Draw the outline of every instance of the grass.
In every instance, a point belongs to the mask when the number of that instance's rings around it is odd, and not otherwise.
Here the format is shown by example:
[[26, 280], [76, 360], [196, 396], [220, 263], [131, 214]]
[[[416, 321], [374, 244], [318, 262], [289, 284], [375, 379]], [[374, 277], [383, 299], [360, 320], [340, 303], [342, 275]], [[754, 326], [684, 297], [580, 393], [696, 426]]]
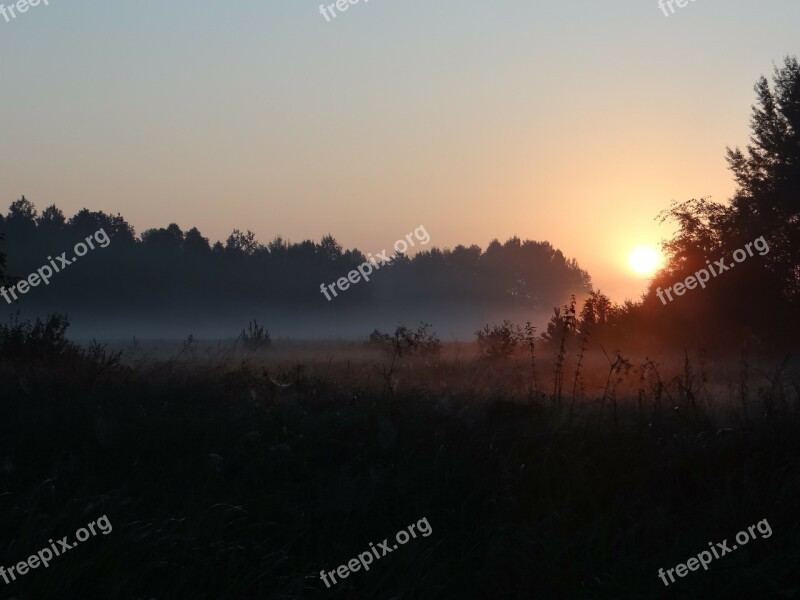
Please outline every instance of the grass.
[[[78, 353], [61, 347], [41, 359], [0, 355], [0, 468], [0, 560], [7, 568], [105, 513], [115, 529], [109, 536], [97, 536], [5, 587], [4, 596], [18, 599], [79, 598], [141, 599], [214, 598], [638, 598], [794, 598], [800, 595], [796, 566], [800, 553], [800, 445], [797, 392], [789, 369], [768, 371], [756, 381], [753, 358], [746, 392], [725, 380], [739, 381], [739, 365], [686, 366], [682, 355], [672, 369], [662, 364], [608, 385], [605, 356], [584, 356], [581, 377], [586, 390], [573, 415], [539, 391], [529, 394], [530, 357], [507, 361], [474, 361], [463, 348], [446, 348], [441, 359], [399, 359], [390, 391], [374, 369], [386, 357], [350, 347], [351, 355], [310, 358], [296, 348], [282, 357], [278, 341], [264, 356], [220, 351], [212, 362], [183, 351], [175, 360], [130, 358], [117, 363], [97, 351]], [[692, 572], [665, 591], [657, 574], [766, 517], [774, 533], [711, 563], [709, 571]], [[425, 516], [434, 534], [413, 541], [328, 590], [317, 577]], [[551, 373], [556, 364], [536, 357], [539, 373]]]

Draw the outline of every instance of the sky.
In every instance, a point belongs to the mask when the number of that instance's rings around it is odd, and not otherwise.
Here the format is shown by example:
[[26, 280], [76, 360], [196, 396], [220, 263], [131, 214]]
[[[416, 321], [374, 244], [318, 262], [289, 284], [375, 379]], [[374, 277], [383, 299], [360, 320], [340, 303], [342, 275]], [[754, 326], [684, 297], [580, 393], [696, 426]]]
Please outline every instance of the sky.
[[123, 214], [138, 232], [176, 222], [185, 230], [195, 225], [213, 241], [227, 238], [233, 228], [252, 229], [263, 243], [279, 235], [296, 242], [332, 233], [342, 245], [375, 253], [423, 224], [437, 247], [476, 244], [485, 248], [493, 238], [518, 237], [549, 241], [590, 272], [595, 285], [617, 301], [638, 298], [647, 283], [627, 266], [627, 254], [637, 245], [656, 245], [673, 230], [654, 218], [672, 202], [707, 196], [723, 202], [735, 191], [725, 160], [725, 147], [746, 145], [754, 84], [787, 54], [800, 55], [800, 4], [795, 0], [696, 0], [666, 17], [655, 0], [576, 0], [544, 3], [527, 0], [373, 0], [353, 5], [328, 22], [316, 3], [305, 0], [125, 2], [51, 0], [0, 24], [0, 87], [4, 110], [0, 120], [0, 205], [6, 207], [23, 193], [41, 209], [55, 202], [68, 216], [83, 208]]

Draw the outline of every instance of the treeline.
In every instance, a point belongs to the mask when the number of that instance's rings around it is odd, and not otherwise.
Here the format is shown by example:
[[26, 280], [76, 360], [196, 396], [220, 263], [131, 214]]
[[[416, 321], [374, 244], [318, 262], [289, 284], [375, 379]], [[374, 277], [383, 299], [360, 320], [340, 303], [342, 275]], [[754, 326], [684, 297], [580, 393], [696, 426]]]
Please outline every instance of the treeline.
[[102, 227], [112, 240], [108, 248], [93, 250], [51, 281], [48, 287], [41, 286], [21, 299], [28, 306], [40, 306], [49, 310], [98, 307], [103, 309], [146, 306], [156, 310], [187, 310], [207, 306], [266, 305], [333, 309], [367, 305], [379, 299], [384, 304], [432, 306], [486, 306], [500, 310], [521, 308], [546, 309], [572, 294], [582, 294], [592, 288], [588, 274], [549, 243], [512, 238], [502, 244], [493, 240], [485, 250], [475, 245], [442, 250], [434, 247], [410, 257], [396, 253], [391, 263], [376, 271], [368, 284], [355, 285], [330, 304], [320, 292], [320, 284], [334, 282], [367, 260], [359, 249], [343, 249], [331, 235], [317, 243], [310, 240], [292, 243], [278, 237], [262, 245], [251, 231], [234, 230], [225, 242], [211, 243], [196, 227], [184, 232], [177, 224], [138, 233], [122, 216], [83, 210], [68, 219], [54, 204], [39, 213], [34, 204], [24, 197], [12, 203], [6, 215], [0, 215], [0, 234], [4, 239], [2, 250], [6, 255], [8, 276], [24, 277], [66, 250], [69, 258], [75, 245]]

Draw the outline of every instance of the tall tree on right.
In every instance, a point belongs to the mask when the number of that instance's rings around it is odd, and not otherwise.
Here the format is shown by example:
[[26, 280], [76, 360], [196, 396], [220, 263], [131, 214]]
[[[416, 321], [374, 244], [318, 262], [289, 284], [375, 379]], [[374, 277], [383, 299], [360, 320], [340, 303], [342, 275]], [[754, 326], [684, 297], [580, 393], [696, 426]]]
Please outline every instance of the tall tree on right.
[[729, 214], [727, 235], [732, 246], [739, 247], [763, 234], [769, 242], [770, 252], [765, 258], [773, 272], [785, 282], [784, 293], [794, 300], [800, 299], [800, 65], [796, 57], [785, 57], [783, 66], [775, 68], [771, 86], [766, 77], [761, 77], [755, 87], [758, 102], [753, 108], [751, 123], [752, 137], [746, 150], [728, 148], [727, 160], [738, 184], [738, 188], [732, 200]]
[[[796, 57], [787, 57], [774, 71], [771, 82], [762, 76], [755, 86], [756, 102], [752, 109], [750, 142], [745, 149], [728, 149], [727, 158], [738, 188], [729, 203], [717, 203], [704, 198], [677, 203], [661, 213], [660, 218], [677, 223], [677, 232], [662, 245], [667, 263], [651, 282], [640, 312], [660, 338], [683, 344], [691, 338], [727, 346], [748, 338], [751, 334], [763, 339], [782, 340], [789, 346], [800, 333], [800, 327], [795, 316], [800, 302], [800, 65]], [[763, 236], [768, 244], [768, 252], [751, 258], [710, 282], [701, 294], [694, 292], [665, 307], [654, 294], [658, 288], [665, 289], [706, 267], [707, 261], [721, 259], [730, 266], [733, 253]], [[622, 321], [636, 322], [636, 316], [623, 310]]]

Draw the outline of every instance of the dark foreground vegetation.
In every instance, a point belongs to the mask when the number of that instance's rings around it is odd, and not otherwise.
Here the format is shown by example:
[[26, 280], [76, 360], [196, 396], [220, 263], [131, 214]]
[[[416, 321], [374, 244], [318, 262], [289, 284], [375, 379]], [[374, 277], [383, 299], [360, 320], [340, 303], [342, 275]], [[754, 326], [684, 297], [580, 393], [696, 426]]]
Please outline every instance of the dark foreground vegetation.
[[[797, 372], [788, 365], [760, 373], [755, 364], [735, 365], [736, 381], [718, 381], [691, 357], [680, 357], [673, 374], [667, 364], [580, 374], [581, 398], [572, 415], [573, 375], [565, 371], [562, 399], [557, 398], [558, 360], [538, 362], [539, 382], [531, 388], [527, 358], [465, 357], [460, 350], [451, 354], [390, 357], [388, 353], [352, 360], [337, 357], [302, 365], [281, 358], [275, 345], [261, 354], [244, 349], [193, 356], [192, 340], [170, 360], [126, 359], [98, 345], [83, 351], [63, 339], [65, 323], [55, 318], [37, 326], [13, 323], [0, 330], [0, 531], [0, 560], [7, 568], [105, 513], [113, 527], [111, 535], [98, 536], [4, 587], [2, 597], [135, 599], [220, 598], [665, 598], [796, 598], [800, 593], [797, 565], [800, 554], [800, 421]], [[765, 518], [774, 533], [711, 563], [709, 571], [691, 572], [666, 591], [657, 574]], [[434, 534], [416, 539], [328, 590], [318, 577], [421, 518], [427, 518]]]

